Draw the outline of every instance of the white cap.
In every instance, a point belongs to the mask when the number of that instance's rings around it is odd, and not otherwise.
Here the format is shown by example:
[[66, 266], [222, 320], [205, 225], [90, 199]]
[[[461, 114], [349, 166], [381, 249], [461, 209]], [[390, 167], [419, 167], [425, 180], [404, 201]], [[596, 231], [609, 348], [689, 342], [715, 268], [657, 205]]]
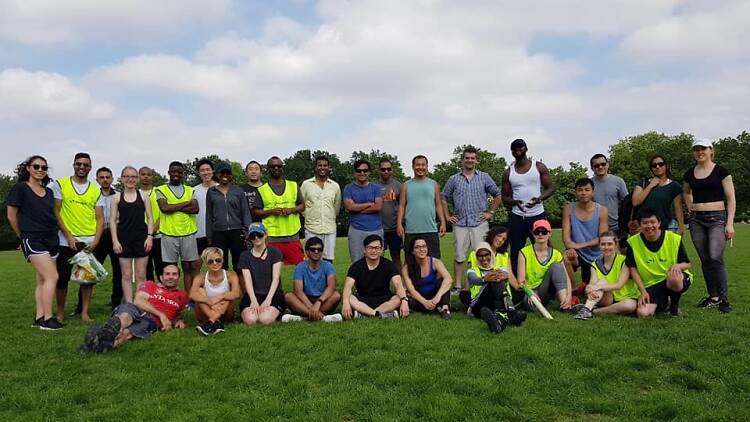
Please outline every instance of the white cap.
[[700, 139], [696, 138], [693, 143], [693, 147], [699, 146], [701, 147], [712, 148], [713, 146], [712, 142], [708, 139]]

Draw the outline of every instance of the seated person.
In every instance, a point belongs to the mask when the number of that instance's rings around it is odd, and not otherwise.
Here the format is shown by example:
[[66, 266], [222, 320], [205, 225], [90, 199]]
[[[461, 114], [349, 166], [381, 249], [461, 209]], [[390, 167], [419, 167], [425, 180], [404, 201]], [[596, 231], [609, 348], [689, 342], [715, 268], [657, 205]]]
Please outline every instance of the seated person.
[[241, 254], [237, 268], [241, 270], [245, 288], [245, 293], [240, 303], [241, 317], [244, 323], [248, 325], [270, 325], [279, 318], [286, 306], [280, 280], [283, 257], [279, 249], [267, 247], [266, 227], [261, 223], [253, 223], [248, 228], [248, 236], [253, 246]]
[[[390, 260], [382, 257], [383, 240], [379, 235], [373, 234], [367, 236], [362, 243], [365, 248], [365, 257], [355, 262], [349, 267], [344, 286], [342, 312], [343, 318], [347, 320], [360, 315], [371, 317], [388, 318], [398, 318], [400, 310], [400, 316], [407, 317], [409, 313], [408, 299], [400, 277], [397, 270]], [[391, 292], [389, 284], [393, 284], [397, 294], [395, 295]], [[351, 290], [356, 287], [356, 297]]]
[[178, 288], [180, 276], [180, 270], [175, 264], [166, 264], [158, 284], [152, 281], [146, 281], [136, 294], [133, 303], [124, 303], [119, 305], [113, 310], [111, 318], [103, 325], [96, 324], [90, 327], [85, 336], [84, 344], [80, 347], [83, 352], [93, 352], [100, 353], [117, 348], [133, 338], [144, 339], [159, 330], [167, 331], [173, 328], [184, 328], [185, 324], [181, 317], [188, 303], [188, 294], [183, 290]]
[[324, 241], [316, 235], [307, 239], [305, 243], [305, 251], [307, 259], [300, 263], [295, 268], [293, 277], [294, 283], [294, 292], [285, 294], [285, 300], [290, 309], [297, 315], [286, 315], [282, 316], [282, 322], [299, 321], [305, 319], [311, 321], [338, 322], [342, 321], [342, 316], [338, 313], [328, 315], [339, 303], [341, 296], [336, 290], [336, 275], [334, 266], [329, 262], [322, 259], [324, 247]]
[[452, 278], [440, 259], [433, 257], [430, 253], [427, 241], [418, 235], [411, 238], [406, 255], [406, 265], [402, 268], [401, 273], [407, 292], [410, 310], [426, 313], [433, 312], [438, 312], [445, 321], [451, 319], [450, 308], [450, 290], [452, 283]]
[[638, 301], [637, 313], [638, 317], [647, 317], [668, 309], [672, 316], [679, 316], [679, 302], [681, 295], [687, 291], [691, 284], [692, 275], [688, 270], [691, 265], [680, 235], [673, 232], [661, 229], [661, 221], [654, 210], [646, 208], [640, 210], [638, 216], [640, 234], [631, 237], [627, 240], [630, 246], [627, 255], [626, 262], [629, 268], [633, 279], [640, 290], [640, 297]]
[[625, 256], [618, 253], [618, 237], [616, 233], [611, 231], [606, 231], [599, 236], [599, 247], [602, 253], [602, 257], [593, 262], [590, 280], [586, 288], [587, 300], [575, 316], [576, 319], [587, 320], [593, 318], [594, 314], [630, 314], [635, 312], [640, 294], [635, 284], [630, 278], [630, 272], [625, 263]]
[[[571, 282], [564, 267], [562, 254], [557, 250], [553, 248], [549, 239], [551, 234], [551, 226], [548, 220], [541, 219], [534, 222], [532, 229], [534, 243], [521, 249], [518, 259], [517, 273], [517, 279], [520, 286], [526, 285], [529, 289], [533, 290], [545, 307], [556, 294], [561, 310], [568, 310], [572, 307], [571, 290]], [[535, 310], [534, 306], [528, 298], [524, 303], [527, 310]]]
[[[494, 269], [497, 270], [501, 269], [506, 272], [511, 286], [513, 287], [512, 291], [514, 300], [513, 303], [517, 306], [521, 303], [523, 292], [518, 292], [519, 286], [516, 278], [509, 263], [509, 256], [508, 229], [504, 226], [492, 226], [486, 234], [484, 241], [490, 245], [492, 251], [494, 251]], [[476, 256], [476, 250], [469, 251], [467, 259], [467, 268], [476, 268], [478, 264]], [[462, 303], [468, 308], [470, 307], [472, 298], [471, 290], [467, 291], [462, 291], [459, 297]], [[515, 293], [522, 295], [516, 300]], [[479, 289], [475, 288], [475, 291]]]
[[199, 273], [194, 279], [191, 287], [190, 298], [195, 304], [195, 316], [198, 323], [197, 330], [204, 335], [216, 334], [224, 331], [224, 322], [231, 322], [234, 318], [234, 300], [240, 298], [241, 292], [237, 273], [223, 269], [224, 253], [222, 249], [215, 247], [208, 247], [201, 253], [201, 259], [208, 269], [206, 273]]

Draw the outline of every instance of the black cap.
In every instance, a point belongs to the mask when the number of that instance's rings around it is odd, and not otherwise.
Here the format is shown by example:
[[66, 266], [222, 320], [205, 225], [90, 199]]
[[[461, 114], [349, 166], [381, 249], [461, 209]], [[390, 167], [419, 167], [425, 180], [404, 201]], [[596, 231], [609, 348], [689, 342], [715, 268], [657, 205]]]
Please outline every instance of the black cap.
[[518, 138], [513, 141], [512, 142], [510, 146], [511, 149], [514, 149], [523, 147], [527, 147], [526, 142], [522, 139]]
[[224, 162], [219, 162], [216, 168], [216, 173], [227, 172], [232, 173], [232, 171], [231, 167], [228, 163]]

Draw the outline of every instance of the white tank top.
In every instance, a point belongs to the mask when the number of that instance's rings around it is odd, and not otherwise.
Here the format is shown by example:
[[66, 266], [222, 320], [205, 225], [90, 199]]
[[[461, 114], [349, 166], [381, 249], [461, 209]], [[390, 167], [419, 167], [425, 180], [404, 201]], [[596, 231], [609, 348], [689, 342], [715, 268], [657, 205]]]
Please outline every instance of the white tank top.
[[[515, 167], [515, 162], [511, 164], [510, 169], [509, 179], [512, 189], [512, 198], [515, 200], [520, 200], [526, 203], [532, 198], [541, 196], [541, 183], [540, 174], [537, 168], [536, 161], [532, 161], [530, 168], [526, 173], [521, 174], [516, 172]], [[544, 212], [543, 204], [541, 202], [530, 208], [523, 207], [522, 211], [518, 206], [512, 206], [512, 212], [517, 215], [525, 217], [530, 217], [538, 215]]]
[[223, 278], [221, 282], [217, 285], [212, 284], [209, 280], [208, 271], [205, 275], [204, 282], [204, 289], [208, 298], [212, 298], [226, 293], [230, 291], [230, 286], [228, 280], [226, 270], [222, 270], [223, 272]]

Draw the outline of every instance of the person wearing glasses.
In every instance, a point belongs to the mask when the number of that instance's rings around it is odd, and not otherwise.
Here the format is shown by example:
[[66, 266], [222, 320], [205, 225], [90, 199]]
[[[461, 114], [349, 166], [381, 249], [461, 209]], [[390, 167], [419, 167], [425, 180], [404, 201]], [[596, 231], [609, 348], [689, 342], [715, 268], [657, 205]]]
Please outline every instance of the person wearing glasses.
[[343, 205], [349, 212], [348, 246], [351, 262], [356, 262], [364, 257], [363, 240], [367, 237], [374, 234], [382, 238], [384, 234], [380, 212], [383, 202], [382, 192], [379, 186], [369, 181], [370, 169], [370, 164], [367, 160], [359, 159], [354, 164], [354, 177], [355, 181], [345, 186], [343, 193]]
[[662, 230], [669, 230], [680, 234], [684, 234], [684, 217], [683, 213], [682, 190], [680, 184], [670, 178], [669, 166], [663, 155], [654, 155], [649, 162], [652, 177], [643, 179], [635, 188], [632, 195], [632, 206], [655, 211], [660, 222]]
[[258, 191], [260, 195], [256, 200], [253, 211], [254, 216], [261, 219], [263, 224], [267, 229], [268, 246], [281, 252], [285, 265], [295, 265], [304, 260], [304, 255], [300, 242], [299, 234], [301, 227], [300, 214], [305, 211], [305, 205], [304, 198], [296, 182], [284, 179], [284, 164], [280, 158], [273, 156], [267, 162], [268, 181], [261, 186]]
[[693, 142], [692, 150], [696, 165], [691, 169], [687, 170], [683, 178], [683, 190], [687, 207], [691, 214], [689, 226], [692, 240], [701, 262], [708, 295], [699, 302], [698, 306], [704, 308], [718, 307], [721, 313], [731, 313], [731, 307], [728, 300], [727, 273], [724, 263], [724, 252], [726, 241], [733, 238], [735, 234], [733, 223], [736, 209], [735, 191], [731, 174], [723, 167], [713, 162], [714, 154], [713, 145], [709, 140], [698, 139]]
[[[535, 293], [545, 307], [552, 298], [556, 296], [561, 310], [568, 310], [572, 307], [571, 282], [564, 265], [564, 258], [561, 252], [553, 248], [550, 240], [551, 232], [551, 225], [547, 219], [536, 220], [532, 227], [532, 232], [535, 242], [522, 248], [518, 257], [517, 280], [521, 287], [525, 285]], [[533, 311], [535, 308], [528, 298], [525, 302], [525, 308]]]
[[286, 322], [306, 320], [310, 321], [341, 322], [343, 317], [338, 313], [329, 314], [336, 308], [342, 296], [336, 291], [336, 272], [332, 263], [322, 259], [325, 248], [324, 242], [321, 238], [313, 236], [307, 239], [305, 243], [306, 260], [298, 264], [295, 268], [293, 276], [293, 292], [285, 294], [285, 301], [294, 314], [290, 314], [282, 316], [282, 322]]
[[402, 244], [402, 240], [398, 235], [396, 228], [396, 224], [398, 212], [398, 204], [401, 187], [401, 183], [393, 177], [394, 168], [390, 159], [386, 158], [382, 158], [379, 162], [379, 178], [378, 182], [383, 198], [383, 204], [380, 211], [380, 215], [384, 233], [384, 248], [389, 251], [391, 260], [399, 270], [402, 266], [401, 256]]
[[280, 281], [283, 257], [281, 251], [275, 248], [269, 247], [266, 227], [261, 223], [252, 223], [248, 229], [248, 237], [253, 247], [243, 252], [238, 263], [238, 268], [241, 272], [245, 291], [240, 303], [241, 317], [244, 323], [248, 325], [269, 325], [276, 321], [284, 310], [286, 306]]
[[[67, 292], [73, 266], [68, 262], [78, 251], [86, 247], [90, 250], [95, 250], [101, 239], [104, 229], [104, 218], [105, 198], [98, 187], [87, 180], [92, 167], [90, 155], [84, 152], [80, 152], [74, 155], [74, 175], [58, 178], [51, 186], [55, 200], [55, 214], [58, 222], [60, 251], [57, 261], [57, 269], [59, 276], [57, 286], [57, 317], [60, 322], [64, 322]], [[89, 308], [93, 289], [92, 285], [81, 285], [80, 290], [81, 298], [81, 320], [90, 321]]]
[[331, 169], [329, 159], [322, 155], [315, 158], [315, 172], [314, 176], [302, 182], [300, 189], [305, 201], [304, 219], [305, 223], [305, 238], [319, 237], [325, 244], [323, 259], [333, 263], [335, 256], [336, 234], [337, 230], [336, 219], [341, 207], [342, 197], [340, 185], [329, 177]]
[[196, 330], [204, 336], [220, 333], [225, 331], [224, 323], [234, 321], [234, 300], [240, 298], [241, 292], [238, 275], [234, 272], [226, 270], [223, 266], [225, 261], [223, 250], [217, 247], [207, 247], [201, 254], [202, 261], [207, 267], [208, 271], [196, 275], [191, 286], [190, 298], [195, 304], [195, 316], [198, 323]]
[[429, 247], [425, 239], [417, 236], [411, 239], [406, 256], [406, 264], [401, 271], [401, 275], [408, 294], [410, 310], [425, 313], [439, 313], [442, 319], [451, 320], [450, 305], [450, 290], [452, 283], [450, 274], [441, 260], [430, 256]]
[[54, 211], [55, 203], [53, 191], [47, 187], [50, 181], [46, 158], [35, 154], [16, 167], [17, 182], [11, 189], [6, 199], [8, 223], [20, 239], [22, 251], [26, 260], [30, 262], [36, 273], [35, 301], [36, 307], [33, 326], [45, 330], [59, 330], [63, 325], [53, 316], [52, 309], [58, 277], [56, 262], [60, 249], [57, 232], [58, 223]]
[[608, 158], [603, 154], [598, 153], [592, 156], [590, 160], [590, 165], [594, 175], [591, 179], [594, 186], [594, 193], [593, 197], [595, 202], [604, 206], [607, 208], [608, 222], [608, 230], [612, 231], [618, 234], [618, 238], [621, 238], [627, 234], [621, 232], [619, 225], [619, 212], [622, 201], [628, 196], [629, 192], [626, 184], [621, 177], [609, 173], [609, 165]]

